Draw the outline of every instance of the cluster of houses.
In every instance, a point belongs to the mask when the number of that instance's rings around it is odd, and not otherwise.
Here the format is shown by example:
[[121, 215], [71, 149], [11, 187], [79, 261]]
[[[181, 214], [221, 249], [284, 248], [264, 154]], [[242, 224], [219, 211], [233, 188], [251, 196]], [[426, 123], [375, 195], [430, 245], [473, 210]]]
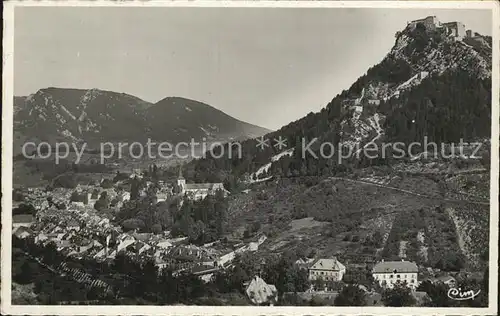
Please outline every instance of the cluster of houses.
[[[246, 252], [255, 252], [267, 239], [265, 235], [260, 235], [248, 243], [236, 243], [232, 246], [223, 245], [218, 242], [197, 246], [188, 243], [187, 238], [171, 238], [169, 232], [163, 232], [159, 234], [131, 232], [123, 232], [121, 228], [113, 225], [109, 213], [96, 211], [93, 206], [97, 198], [95, 193], [96, 187], [79, 186], [76, 191], [87, 195], [84, 202], [68, 202], [73, 191], [66, 189], [57, 189], [49, 193], [36, 189], [29, 190], [26, 200], [37, 209], [36, 215], [25, 214], [13, 215], [13, 234], [20, 239], [31, 238], [37, 244], [44, 245], [54, 243], [57, 250], [65, 256], [79, 258], [91, 258], [98, 261], [111, 261], [119, 254], [124, 254], [136, 260], [152, 260], [159, 270], [167, 268], [176, 272], [189, 271], [206, 282], [210, 281], [214, 273], [220, 269], [230, 266], [236, 255]], [[391, 288], [398, 283], [404, 284], [415, 291], [419, 284], [418, 276], [419, 268], [415, 263], [407, 261], [382, 261], [374, 265], [372, 272], [373, 278], [382, 288]], [[307, 270], [311, 284], [320, 279], [324, 281], [342, 281], [347, 268], [335, 257], [329, 258], [299, 259], [295, 265]], [[247, 297], [255, 304], [275, 304], [278, 298], [276, 286], [266, 283], [260, 276], [255, 276], [245, 284]], [[176, 183], [182, 194], [198, 200], [221, 189], [224, 194], [228, 193], [221, 183], [187, 184], [180, 172]], [[130, 198], [128, 191], [107, 189], [108, 194], [122, 202]], [[453, 285], [453, 278], [444, 277], [430, 281]], [[327, 292], [327, 289], [314, 289], [314, 284], [308, 292]], [[59, 203], [68, 203], [66, 208], [54, 207]], [[99, 188], [99, 194], [106, 189]], [[169, 191], [160, 194], [173, 194]]]
[[90, 258], [100, 261], [113, 260], [118, 254], [123, 253], [137, 260], [148, 260], [152, 258], [159, 269], [170, 268], [179, 272], [187, 269], [207, 282], [211, 276], [219, 268], [227, 266], [240, 253], [248, 251], [256, 251], [266, 239], [266, 235], [260, 235], [254, 240], [246, 244], [237, 244], [230, 248], [223, 246], [216, 242], [200, 246], [191, 245], [187, 241], [187, 237], [177, 238], [170, 238], [168, 231], [160, 234], [129, 232], [122, 232], [121, 228], [112, 224], [109, 219], [93, 209], [72, 204], [65, 210], [50, 209], [38, 211], [36, 217], [29, 215], [13, 215], [13, 234], [19, 238], [32, 238], [35, 243], [42, 245], [54, 243], [59, 251], [65, 256], [79, 258]]
[[[209, 195], [213, 195], [220, 190], [226, 197], [230, 192], [224, 188], [223, 183], [187, 183], [182, 174], [182, 165], [179, 169], [179, 174], [175, 184], [177, 185], [178, 190], [177, 195], [184, 196], [194, 200], [201, 200], [205, 198]], [[170, 196], [174, 195], [174, 187], [172, 184], [168, 184], [163, 181], [159, 181], [159, 188], [156, 193], [157, 202], [165, 201]], [[130, 176], [131, 178], [136, 177], [141, 179], [143, 177], [141, 171], [136, 168]], [[139, 194], [145, 195], [147, 189], [152, 183], [148, 181], [145, 188]]]
[[[38, 244], [44, 245], [53, 242], [59, 251], [66, 256], [78, 258], [92, 258], [98, 261], [113, 260], [118, 254], [122, 253], [136, 260], [149, 260], [153, 258], [155, 264], [160, 271], [166, 267], [176, 272], [189, 271], [206, 282], [210, 281], [214, 273], [221, 269], [229, 266], [238, 253], [257, 251], [266, 240], [266, 235], [261, 235], [247, 244], [237, 244], [231, 249], [222, 247], [218, 242], [197, 246], [189, 244], [186, 238], [170, 238], [167, 233], [158, 234], [130, 232], [125, 233], [110, 223], [109, 219], [87, 209], [72, 206], [65, 210], [43, 210], [38, 212], [36, 218], [32, 216], [14, 216], [25, 220], [13, 222], [13, 234], [20, 238], [32, 238]], [[372, 273], [374, 280], [383, 288], [391, 288], [398, 283], [408, 286], [415, 292], [419, 284], [418, 274], [420, 270], [415, 263], [408, 261], [382, 261], [373, 266]], [[327, 281], [342, 281], [347, 268], [335, 257], [330, 258], [300, 259], [294, 263], [301, 268], [307, 269], [308, 277], [313, 285], [318, 278]], [[272, 305], [278, 301], [278, 293], [275, 286], [267, 283], [259, 276], [255, 276], [245, 284], [247, 296], [251, 302], [257, 305]], [[450, 286], [454, 286], [454, 279], [447, 276], [430, 281], [444, 283]], [[327, 293], [327, 289], [314, 289], [314, 284], [308, 292]]]

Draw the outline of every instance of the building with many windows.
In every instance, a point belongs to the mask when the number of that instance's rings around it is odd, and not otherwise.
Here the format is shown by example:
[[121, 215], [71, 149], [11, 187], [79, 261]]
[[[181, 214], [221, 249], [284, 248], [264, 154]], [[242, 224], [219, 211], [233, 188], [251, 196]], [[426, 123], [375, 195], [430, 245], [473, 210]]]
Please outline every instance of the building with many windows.
[[312, 264], [309, 268], [309, 280], [311, 281], [322, 278], [325, 281], [341, 281], [346, 271], [346, 267], [341, 263], [334, 257], [333, 258], [323, 259], [319, 259]]
[[191, 199], [196, 200], [201, 200], [205, 198], [209, 195], [215, 195], [218, 190], [221, 190], [225, 197], [229, 192], [224, 187], [223, 183], [186, 183], [186, 181], [182, 175], [182, 171], [180, 170], [178, 179], [177, 180], [177, 185], [179, 189], [181, 195], [185, 195]]
[[405, 284], [410, 287], [414, 288], [418, 287], [418, 267], [415, 263], [407, 261], [385, 261], [383, 260], [374, 266], [372, 273], [374, 278], [382, 287], [386, 287], [391, 288], [397, 283]]

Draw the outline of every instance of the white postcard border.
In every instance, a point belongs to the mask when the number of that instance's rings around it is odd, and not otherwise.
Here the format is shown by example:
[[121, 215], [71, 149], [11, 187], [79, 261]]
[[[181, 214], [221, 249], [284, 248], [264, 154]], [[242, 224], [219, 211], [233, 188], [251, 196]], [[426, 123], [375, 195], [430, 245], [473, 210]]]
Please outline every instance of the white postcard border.
[[20, 6], [51, 6], [142, 7], [249, 7], [312, 8], [402, 8], [467, 9], [490, 9], [492, 13], [492, 53], [493, 59], [492, 82], [491, 170], [490, 181], [490, 213], [489, 308], [479, 308], [373, 307], [284, 307], [186, 306], [71, 306], [11, 305], [11, 267], [12, 213], [7, 211], [2, 211], [1, 252], [1, 313], [11, 315], [90, 315], [94, 314], [105, 315], [163, 315], [167, 314], [182, 315], [355, 315], [363, 314], [370, 315], [497, 315], [498, 267], [498, 233], [499, 147], [499, 119], [500, 81], [499, 63], [500, 25], [500, 4], [496, 1], [324, 1], [249, 1], [245, 0], [223, 1], [187, 1], [183, 0], [167, 1], [46, 1], [4, 1], [3, 58], [2, 142], [2, 210], [12, 210], [13, 122], [13, 94], [14, 8]]

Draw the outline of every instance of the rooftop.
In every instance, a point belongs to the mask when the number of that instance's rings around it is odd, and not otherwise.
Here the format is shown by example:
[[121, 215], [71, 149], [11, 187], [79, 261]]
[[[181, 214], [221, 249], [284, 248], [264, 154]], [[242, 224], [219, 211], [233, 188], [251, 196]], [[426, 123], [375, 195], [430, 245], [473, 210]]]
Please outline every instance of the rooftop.
[[373, 269], [373, 273], [417, 273], [418, 271], [418, 267], [415, 263], [407, 261], [383, 261], [376, 264]]
[[34, 218], [32, 215], [26, 214], [21, 214], [17, 215], [13, 215], [12, 218], [12, 222], [15, 223], [29, 223], [34, 222]]
[[330, 270], [339, 271], [345, 269], [345, 266], [341, 263], [335, 258], [329, 258], [325, 259], [319, 259], [309, 268], [312, 269]]
[[221, 184], [219, 183], [194, 183], [190, 184], [186, 184], [185, 187], [186, 190], [208, 190], [213, 189], [214, 186], [219, 185]]

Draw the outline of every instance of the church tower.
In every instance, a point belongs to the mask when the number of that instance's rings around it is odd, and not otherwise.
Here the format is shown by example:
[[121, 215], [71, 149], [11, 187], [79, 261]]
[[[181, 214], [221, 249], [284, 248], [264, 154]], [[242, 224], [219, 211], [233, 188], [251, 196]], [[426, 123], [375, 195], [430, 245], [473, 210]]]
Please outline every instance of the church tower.
[[180, 190], [180, 194], [184, 194], [186, 181], [182, 175], [182, 164], [179, 169], [179, 175], [177, 180], [177, 184]]

